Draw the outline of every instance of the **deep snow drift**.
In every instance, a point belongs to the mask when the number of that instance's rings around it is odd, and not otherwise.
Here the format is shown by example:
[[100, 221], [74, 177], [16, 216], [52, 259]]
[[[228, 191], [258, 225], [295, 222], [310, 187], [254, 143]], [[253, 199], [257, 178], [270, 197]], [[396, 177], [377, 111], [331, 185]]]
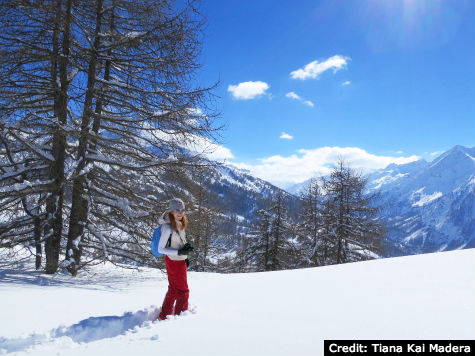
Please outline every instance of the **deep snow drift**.
[[144, 268], [139, 271], [119, 269], [109, 264], [96, 267], [74, 279], [64, 275], [48, 276], [27, 270], [20, 263], [14, 271], [0, 263], [0, 354], [63, 355], [323, 355], [323, 339], [473, 339], [475, 335], [475, 250], [471, 249], [300, 270], [245, 274], [189, 273], [190, 301], [198, 310], [163, 322], [153, 321], [167, 288], [166, 276], [158, 270]]

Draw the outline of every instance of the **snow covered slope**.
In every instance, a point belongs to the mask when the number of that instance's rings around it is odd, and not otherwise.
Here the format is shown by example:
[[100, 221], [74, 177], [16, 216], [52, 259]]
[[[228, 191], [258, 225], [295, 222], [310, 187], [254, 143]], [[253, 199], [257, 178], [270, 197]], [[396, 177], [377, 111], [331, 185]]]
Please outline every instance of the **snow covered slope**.
[[7, 269], [2, 255], [0, 271], [0, 354], [15, 355], [268, 355], [323, 355], [323, 340], [328, 339], [472, 339], [475, 334], [475, 249], [463, 250], [290, 271], [227, 275], [189, 272], [190, 303], [197, 306], [197, 311], [162, 322], [153, 321], [167, 288], [166, 276], [155, 269], [123, 270], [111, 265], [98, 266], [76, 278], [63, 275], [48, 276], [28, 271], [20, 262], [14, 269]]
[[228, 214], [236, 214], [250, 219], [254, 218], [254, 214], [256, 210], [267, 208], [270, 200], [281, 194], [285, 203], [291, 214], [295, 211], [300, 201], [296, 197], [264, 180], [253, 176], [248, 172], [231, 165], [222, 165], [211, 171], [205, 184], [206, 188], [217, 196], [214, 202], [219, 207]]

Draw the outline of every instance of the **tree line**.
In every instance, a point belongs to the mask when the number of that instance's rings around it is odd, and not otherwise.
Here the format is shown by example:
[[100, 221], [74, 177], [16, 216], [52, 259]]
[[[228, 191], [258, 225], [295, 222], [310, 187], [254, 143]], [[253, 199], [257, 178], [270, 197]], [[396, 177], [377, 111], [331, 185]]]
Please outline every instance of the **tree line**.
[[248, 232], [240, 240], [236, 255], [237, 271], [267, 271], [320, 266], [365, 260], [375, 258], [380, 254], [384, 237], [384, 226], [378, 218], [378, 209], [375, 205], [375, 196], [365, 191], [367, 179], [347, 165], [341, 158], [329, 176], [311, 180], [300, 196], [301, 206], [296, 219], [290, 218], [281, 193], [270, 203], [268, 208], [257, 211], [255, 220]]

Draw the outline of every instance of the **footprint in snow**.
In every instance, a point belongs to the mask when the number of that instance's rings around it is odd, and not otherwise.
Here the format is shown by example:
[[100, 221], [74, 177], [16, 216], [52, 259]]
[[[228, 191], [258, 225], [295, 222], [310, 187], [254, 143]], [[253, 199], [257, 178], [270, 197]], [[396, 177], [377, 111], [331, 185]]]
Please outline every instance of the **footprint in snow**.
[[[152, 307], [151, 308], [135, 312], [128, 312], [121, 316], [112, 316], [90, 317], [70, 326], [62, 326], [52, 330], [47, 334], [32, 334], [24, 338], [6, 338], [0, 337], [0, 354], [7, 354], [13, 352], [23, 351], [36, 345], [51, 342], [60, 337], [68, 337], [73, 341], [77, 343], [87, 343], [107, 338], [111, 338], [131, 332], [136, 333], [143, 326], [150, 328], [160, 311], [160, 308]], [[158, 335], [154, 335], [151, 339], [158, 340]]]

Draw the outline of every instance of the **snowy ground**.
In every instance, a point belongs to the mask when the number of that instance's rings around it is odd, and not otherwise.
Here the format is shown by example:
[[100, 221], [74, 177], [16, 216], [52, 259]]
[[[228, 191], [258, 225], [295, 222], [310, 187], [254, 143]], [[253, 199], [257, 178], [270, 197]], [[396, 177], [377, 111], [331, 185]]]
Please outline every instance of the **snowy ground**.
[[302, 270], [228, 275], [205, 273], [189, 273], [190, 303], [197, 306], [197, 311], [162, 322], [153, 321], [167, 288], [166, 276], [154, 269], [124, 270], [108, 265], [100, 266], [74, 279], [64, 275], [47, 276], [28, 270], [20, 264], [17, 270], [5, 269], [3, 257], [0, 263], [0, 354], [56, 355], [323, 355], [323, 339], [473, 339], [475, 335], [475, 249], [397, 258]]

